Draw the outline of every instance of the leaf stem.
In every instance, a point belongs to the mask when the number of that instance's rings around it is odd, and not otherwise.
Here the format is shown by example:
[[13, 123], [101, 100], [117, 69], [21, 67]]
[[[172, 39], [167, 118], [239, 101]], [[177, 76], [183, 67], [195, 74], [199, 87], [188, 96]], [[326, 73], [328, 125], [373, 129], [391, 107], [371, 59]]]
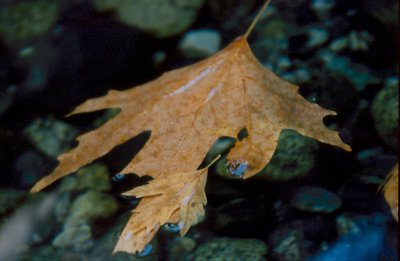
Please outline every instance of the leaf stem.
[[247, 39], [249, 35], [252, 31], [254, 28], [256, 24], [259, 20], [262, 14], [267, 7], [271, 1], [272, 0], [267, 0], [262, 7], [256, 16], [253, 20], [251, 24], [244, 35], [244, 38]]

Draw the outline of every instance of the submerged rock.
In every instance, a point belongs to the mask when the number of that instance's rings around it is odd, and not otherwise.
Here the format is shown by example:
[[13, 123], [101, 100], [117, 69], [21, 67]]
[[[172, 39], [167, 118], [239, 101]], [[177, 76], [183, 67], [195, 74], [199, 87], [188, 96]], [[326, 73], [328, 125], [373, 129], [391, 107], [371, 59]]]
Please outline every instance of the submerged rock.
[[89, 189], [97, 191], [108, 191], [111, 189], [111, 185], [109, 176], [109, 172], [106, 166], [101, 164], [93, 164], [80, 169], [77, 171], [75, 176], [69, 176], [63, 179], [59, 190], [63, 192], [68, 191], [78, 191], [86, 189]]
[[276, 260], [283, 261], [301, 261], [305, 259], [306, 253], [304, 243], [303, 233], [300, 231], [292, 229], [280, 228], [275, 231], [270, 237], [271, 250], [271, 254]]
[[338, 209], [342, 204], [341, 199], [335, 194], [329, 191], [322, 188], [316, 187], [306, 186], [297, 190], [294, 195], [291, 201], [291, 205], [295, 208], [302, 210], [314, 212], [330, 213]]
[[26, 195], [26, 192], [12, 189], [0, 189], [0, 217], [6, 213], [7, 212], [13, 209], [18, 206], [21, 201], [23, 200]]
[[30, 125], [25, 128], [24, 133], [36, 148], [43, 153], [52, 158], [55, 158], [62, 153], [66, 151], [70, 148], [72, 142], [78, 134], [77, 130], [71, 126], [63, 122], [49, 117], [45, 119], [37, 119], [33, 121]]
[[311, 78], [311, 76], [309, 70], [306, 68], [299, 68], [299, 69], [289, 72], [282, 74], [281, 77], [285, 80], [292, 83], [300, 85], [310, 82]]
[[14, 85], [10, 85], [5, 88], [6, 89], [0, 90], [0, 116], [12, 105], [14, 100], [16, 96], [17, 91], [17, 87]]
[[306, 88], [308, 88], [311, 92], [308, 98], [315, 100], [318, 104], [324, 108], [336, 111], [339, 114], [354, 106], [357, 102], [356, 98], [357, 98], [356, 88], [355, 88], [353, 83], [346, 78], [333, 73], [327, 70], [319, 68], [313, 68], [313, 74], [312, 81], [309, 81]]
[[118, 206], [116, 200], [110, 195], [105, 194], [97, 191], [90, 190], [76, 198], [72, 204], [69, 211], [70, 213], [66, 221], [66, 225], [80, 224], [89, 223], [97, 219], [105, 218], [109, 217], [114, 214], [117, 210]]
[[308, 29], [307, 34], [308, 38], [306, 44], [304, 45], [308, 48], [315, 48], [320, 46], [324, 44], [329, 38], [329, 32], [326, 28], [320, 27], [312, 27]]
[[[287, 21], [284, 20], [277, 14], [273, 15], [267, 19], [261, 20], [259, 24], [255, 29], [256, 33], [256, 37], [254, 42], [252, 46], [254, 53], [264, 66], [270, 69], [275, 73], [280, 76], [292, 65], [292, 62], [286, 58], [288, 54], [289, 42], [288, 40], [290, 36], [291, 32], [291, 28]], [[282, 66], [282, 57], [286, 60], [283, 62], [284, 66]]]
[[62, 248], [74, 247], [74, 249], [82, 251], [90, 248], [93, 244], [91, 237], [92, 237], [91, 226], [84, 224], [78, 226], [74, 226], [64, 230], [53, 240], [52, 244], [57, 247]]
[[185, 236], [183, 237], [179, 237], [175, 239], [170, 243], [168, 249], [169, 247], [168, 260], [174, 261], [183, 260], [184, 260], [184, 257], [190, 253], [196, 247], [196, 243], [194, 239], [193, 239], [189, 237]]
[[399, 101], [398, 82], [398, 78], [392, 78], [388, 79], [384, 88], [378, 92], [373, 101], [371, 111], [373, 119], [375, 123], [375, 127], [383, 141], [388, 145], [393, 148], [397, 148], [398, 141], [398, 137], [399, 109]]
[[326, 250], [307, 260], [310, 261], [328, 261], [332, 260], [353, 261], [363, 261], [367, 260], [372, 261], [378, 261], [381, 253], [384, 247], [384, 223], [382, 217], [374, 216], [371, 221], [364, 218], [355, 222], [360, 229], [353, 229], [339, 239]]
[[333, 0], [312, 0], [311, 3], [311, 8], [322, 21], [328, 19], [330, 14], [330, 12], [335, 5], [335, 1]]
[[288, 180], [308, 174], [310, 170], [314, 167], [315, 161], [315, 154], [318, 148], [318, 143], [313, 139], [299, 134], [293, 130], [283, 130], [280, 135], [276, 151], [268, 164], [257, 176], [260, 178], [264, 178], [270, 180]]
[[369, 49], [369, 45], [373, 42], [374, 38], [371, 35], [371, 34], [366, 31], [351, 31], [348, 35], [341, 37], [340, 37], [336, 39], [330, 43], [329, 49], [336, 52], [339, 52], [346, 48], [347, 48], [353, 51], [368, 51]]
[[352, 61], [348, 58], [344, 56], [337, 55], [332, 51], [327, 50], [323, 50], [318, 53], [319, 57], [325, 64], [326, 68], [333, 73], [345, 78], [348, 80], [356, 87], [357, 91], [362, 91], [367, 85], [371, 84], [375, 84], [379, 82], [378, 79], [374, 76], [369, 68], [361, 64], [356, 63]]
[[6, 4], [0, 8], [0, 32], [8, 44], [13, 44], [16, 42], [23, 41], [44, 33], [48, 31], [55, 22], [58, 16], [59, 7], [58, 6], [58, 1], [44, 0], [33, 0], [29, 1], [26, 0], [22, 1], [14, 1], [10, 4]]
[[184, 55], [191, 58], [202, 58], [210, 56], [219, 51], [221, 44], [221, 36], [219, 32], [215, 30], [207, 29], [200, 30], [190, 31], [184, 35], [180, 43], [179, 48]]
[[378, 1], [370, 0], [367, 0], [359, 2], [369, 14], [376, 18], [390, 30], [395, 34], [397, 34], [399, 25], [398, 21], [399, 2], [395, 0], [384, 0]]
[[336, 227], [337, 233], [340, 237], [341, 236], [352, 233], [358, 233], [360, 232], [360, 228], [356, 223], [354, 218], [347, 214], [342, 214], [336, 218]]
[[193, 254], [189, 255], [186, 260], [217, 260], [221, 261], [238, 260], [250, 260], [255, 261], [262, 260], [266, 260], [267, 248], [266, 244], [263, 241], [255, 239], [245, 239], [223, 238], [216, 238], [205, 243], [201, 245], [195, 250]]
[[28, 150], [18, 157], [14, 164], [14, 168], [18, 175], [20, 179], [20, 185], [27, 188], [32, 186], [42, 177], [44, 173], [49, 173], [52, 169], [52, 165], [47, 158], [38, 152], [34, 150]]
[[32, 243], [37, 243], [41, 242], [43, 238], [42, 236], [46, 237], [51, 234], [55, 224], [54, 225], [53, 211], [54, 207], [57, 203], [57, 195], [54, 193], [50, 194], [43, 193], [36, 195], [31, 195], [28, 201], [22, 205], [19, 209], [14, 211], [12, 215], [8, 216], [6, 220], [0, 225], [0, 260], [16, 260], [16, 256], [22, 254], [28, 250], [28, 246]]
[[85, 251], [92, 248], [93, 244], [92, 239], [92, 229], [91, 224], [97, 220], [107, 218], [114, 214], [117, 210], [118, 206], [116, 200], [111, 196], [95, 190], [89, 190], [75, 199], [71, 204], [68, 211], [68, 215], [65, 219], [63, 229], [52, 242], [53, 245], [60, 248], [72, 248], [77, 251]]
[[[49, 245], [44, 246], [39, 248], [35, 248], [30, 250], [18, 257], [18, 261], [32, 261], [51, 260], [59, 260], [65, 257], [59, 252], [61, 252], [60, 250], [50, 245]], [[74, 259], [77, 261], [81, 261], [81, 259]]]
[[197, 12], [203, 4], [204, 0], [154, 0], [150, 1], [144, 0], [137, 0], [133, 1], [129, 0], [93, 0], [95, 7], [100, 11], [104, 11], [115, 10], [117, 18], [122, 23], [132, 26], [161, 38], [176, 35], [189, 28], [196, 18]]

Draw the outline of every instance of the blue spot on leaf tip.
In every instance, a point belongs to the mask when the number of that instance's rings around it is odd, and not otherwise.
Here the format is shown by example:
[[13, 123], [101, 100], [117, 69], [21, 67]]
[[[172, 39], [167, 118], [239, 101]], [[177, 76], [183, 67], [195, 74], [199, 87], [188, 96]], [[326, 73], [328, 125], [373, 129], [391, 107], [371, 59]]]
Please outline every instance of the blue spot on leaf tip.
[[175, 233], [180, 231], [180, 226], [177, 224], [170, 223], [166, 223], [164, 226], [165, 230], [167, 230], [169, 232]]
[[118, 182], [123, 180], [125, 179], [125, 175], [123, 173], [119, 173], [115, 175], [112, 177], [112, 179], [114, 182]]
[[140, 257], [144, 257], [149, 255], [153, 249], [153, 246], [151, 244], [147, 244], [142, 251], [136, 254], [136, 256]]
[[234, 160], [227, 164], [228, 170], [229, 173], [233, 176], [238, 178], [242, 178], [244, 175], [248, 167], [248, 162], [246, 161], [238, 160]]

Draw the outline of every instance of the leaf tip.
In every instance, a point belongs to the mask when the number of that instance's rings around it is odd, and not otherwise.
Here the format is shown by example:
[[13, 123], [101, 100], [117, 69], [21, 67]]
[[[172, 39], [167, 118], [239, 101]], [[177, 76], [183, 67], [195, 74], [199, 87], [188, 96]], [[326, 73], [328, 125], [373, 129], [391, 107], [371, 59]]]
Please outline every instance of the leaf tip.
[[342, 141], [341, 136], [340, 138], [339, 133], [337, 133], [338, 142], [336, 144], [332, 144], [339, 147], [348, 152], [351, 152], [352, 150], [351, 146]]
[[341, 147], [342, 148], [346, 151], [349, 152], [353, 151], [352, 150], [351, 146], [347, 144], [344, 143]]
[[40, 180], [30, 189], [30, 193], [34, 193], [38, 192], [42, 190], [47, 186], [50, 184], [47, 182], [46, 182], [45, 178], [43, 178]]

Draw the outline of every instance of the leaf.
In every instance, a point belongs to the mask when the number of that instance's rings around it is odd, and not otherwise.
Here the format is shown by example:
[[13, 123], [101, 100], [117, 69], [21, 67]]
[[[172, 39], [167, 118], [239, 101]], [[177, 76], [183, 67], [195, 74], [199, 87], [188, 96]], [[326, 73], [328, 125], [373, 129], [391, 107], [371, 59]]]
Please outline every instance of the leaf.
[[[180, 230], [180, 235], [183, 236], [189, 230], [190, 226], [196, 224], [204, 214], [204, 206], [207, 202], [206, 196], [204, 191], [207, 177], [207, 167], [192, 173], [173, 173], [167, 176], [165, 175], [150, 182], [150, 184], [139, 187], [124, 193], [122, 195], [133, 196], [143, 198], [131, 217], [122, 234], [123, 235], [117, 244], [114, 251], [128, 251], [132, 248], [139, 250], [143, 249], [148, 242], [153, 238], [160, 226], [166, 223], [178, 223]], [[131, 241], [133, 235], [137, 238], [144, 239]]]
[[[246, 128], [249, 135], [241, 141], [237, 141], [227, 156], [233, 173], [238, 172], [246, 178], [253, 176], [267, 164], [275, 150], [281, 129], [294, 129], [300, 133], [326, 143], [350, 150], [349, 146], [343, 143], [336, 132], [325, 127], [322, 120], [326, 115], [336, 115], [333, 111], [327, 110], [307, 101], [298, 94], [298, 87], [282, 80], [259, 63], [252, 53], [245, 37], [239, 37], [224, 49], [213, 56], [190, 66], [171, 71], [150, 82], [125, 91], [111, 91], [103, 97], [89, 100], [76, 108], [71, 114], [75, 114], [110, 108], [121, 108], [120, 113], [112, 119], [97, 129], [78, 137], [79, 145], [75, 148], [59, 157], [60, 164], [52, 173], [40, 180], [31, 190], [38, 191], [64, 176], [108, 153], [111, 149], [146, 130], [151, 130], [151, 136], [143, 148], [124, 169], [122, 173], [135, 173], [141, 176], [148, 175], [154, 179], [149, 185], [132, 190], [130, 194], [143, 197], [123, 233], [115, 251], [135, 252], [142, 250], [143, 246], [148, 243], [161, 225], [171, 221], [183, 222], [185, 231], [203, 211], [200, 203], [205, 201], [202, 195], [192, 198], [198, 207], [195, 212], [188, 205], [173, 203], [173, 198], [180, 199], [179, 189], [183, 189], [186, 195], [189, 187], [200, 191], [204, 180], [199, 178], [196, 171], [212, 144], [221, 136], [237, 137], [239, 131]], [[187, 182], [187, 188], [182, 186], [182, 182]], [[175, 212], [179, 207], [180, 211], [179, 217]], [[182, 215], [182, 209], [188, 214]]]
[[398, 164], [396, 164], [396, 165], [390, 173], [389, 173], [385, 182], [383, 185], [383, 190], [385, 199], [388, 204], [395, 219], [398, 221], [398, 214], [399, 210], [398, 206], [398, 168]]

